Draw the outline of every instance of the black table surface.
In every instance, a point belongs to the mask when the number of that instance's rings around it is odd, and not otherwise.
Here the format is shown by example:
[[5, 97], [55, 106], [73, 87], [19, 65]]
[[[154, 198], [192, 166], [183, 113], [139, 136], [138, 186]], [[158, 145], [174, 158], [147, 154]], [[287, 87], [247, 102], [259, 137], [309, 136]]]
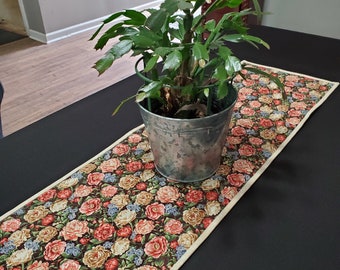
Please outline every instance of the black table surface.
[[[233, 209], [183, 266], [182, 269], [273, 269], [277, 270], [298, 269], [340, 269], [340, 142], [340, 130], [338, 126], [340, 113], [340, 92], [339, 87], [320, 108], [316, 110], [302, 128], [258, 180]], [[84, 99], [0, 140], [0, 214], [3, 214], [94, 156], [141, 122], [137, 107], [133, 102], [124, 107], [117, 116], [111, 118], [111, 113], [122, 97], [126, 97], [134, 93], [141, 83], [137, 76], [133, 76]], [[340, 81], [340, 40], [267, 27], [255, 26], [250, 33], [261, 37], [271, 45], [271, 50], [253, 48], [247, 44], [232, 44], [232, 49], [240, 58], [255, 62], [334, 81]]]

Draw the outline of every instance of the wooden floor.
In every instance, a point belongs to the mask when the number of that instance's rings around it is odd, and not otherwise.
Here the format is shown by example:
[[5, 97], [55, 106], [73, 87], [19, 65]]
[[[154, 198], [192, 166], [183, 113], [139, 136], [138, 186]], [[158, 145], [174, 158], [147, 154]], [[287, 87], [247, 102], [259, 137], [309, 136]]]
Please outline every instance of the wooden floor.
[[94, 41], [88, 41], [94, 31], [88, 31], [49, 44], [45, 44], [26, 38], [0, 46], [0, 79], [5, 89], [5, 93], [1, 108], [4, 137], [54, 112], [131, 75], [134, 71], [133, 67], [135, 59], [129, 57], [125, 57], [114, 64], [111, 69], [99, 77], [96, 71], [90, 67], [104, 54], [105, 48], [102, 52], [93, 50]]

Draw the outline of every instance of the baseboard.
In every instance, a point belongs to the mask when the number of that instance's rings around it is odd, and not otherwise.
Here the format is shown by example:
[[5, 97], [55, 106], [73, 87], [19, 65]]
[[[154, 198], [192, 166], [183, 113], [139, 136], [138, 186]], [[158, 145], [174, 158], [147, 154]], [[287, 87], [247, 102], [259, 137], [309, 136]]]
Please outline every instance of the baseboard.
[[[43, 43], [51, 43], [71, 36], [79, 33], [97, 28], [102, 22], [102, 21], [108, 17], [109, 16], [106, 16], [99, 18], [79, 24], [75, 25], [62, 29], [49, 33], [41, 33], [31, 29], [26, 29], [27, 35], [31, 38], [35, 40], [39, 41]], [[157, 0], [149, 3], [145, 4], [135, 7], [132, 8], [140, 11], [149, 8], [157, 7], [161, 2], [161, 0]]]

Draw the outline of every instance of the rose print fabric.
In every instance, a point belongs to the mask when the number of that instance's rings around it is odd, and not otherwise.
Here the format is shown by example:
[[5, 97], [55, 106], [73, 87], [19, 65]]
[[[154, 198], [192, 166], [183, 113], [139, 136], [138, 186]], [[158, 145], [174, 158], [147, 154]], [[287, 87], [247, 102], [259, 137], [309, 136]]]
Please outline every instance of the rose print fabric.
[[178, 269], [207, 236], [207, 228], [214, 228], [264, 170], [263, 166], [272, 160], [289, 140], [292, 132], [300, 127], [307, 117], [335, 88], [338, 84], [268, 67], [257, 66], [278, 77], [284, 83], [287, 96], [287, 102], [282, 101], [282, 95], [277, 86], [265, 77], [244, 71], [244, 78], [240, 76], [234, 80], [239, 93], [229, 133], [226, 139], [220, 168], [213, 177], [204, 181], [188, 184], [170, 182], [156, 172], [146, 132], [140, 127], [129, 133], [121, 140], [91, 160], [1, 218], [0, 225], [0, 270], [5, 269], [62, 269], [137, 269], [141, 270], [168, 269]]

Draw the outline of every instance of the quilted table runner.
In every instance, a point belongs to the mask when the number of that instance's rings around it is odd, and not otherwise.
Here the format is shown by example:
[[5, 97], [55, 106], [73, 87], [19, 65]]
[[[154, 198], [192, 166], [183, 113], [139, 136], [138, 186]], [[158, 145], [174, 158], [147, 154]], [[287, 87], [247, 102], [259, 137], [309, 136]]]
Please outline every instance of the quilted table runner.
[[170, 269], [179, 269], [190, 256], [208, 236], [270, 164], [303, 125], [314, 110], [324, 102], [339, 84], [328, 81], [271, 67], [262, 66], [248, 62], [248, 64], [258, 67], [280, 78], [284, 84], [288, 99], [286, 103], [282, 101], [282, 95], [276, 85], [263, 76], [244, 71], [245, 79], [240, 76], [236, 78], [235, 83], [239, 93], [228, 135], [226, 139], [221, 164], [215, 175], [204, 181], [187, 184], [171, 182], [156, 172], [147, 136], [143, 126], [137, 127], [102, 152], [0, 218], [0, 269], [62, 269], [137, 269], [141, 270]]

